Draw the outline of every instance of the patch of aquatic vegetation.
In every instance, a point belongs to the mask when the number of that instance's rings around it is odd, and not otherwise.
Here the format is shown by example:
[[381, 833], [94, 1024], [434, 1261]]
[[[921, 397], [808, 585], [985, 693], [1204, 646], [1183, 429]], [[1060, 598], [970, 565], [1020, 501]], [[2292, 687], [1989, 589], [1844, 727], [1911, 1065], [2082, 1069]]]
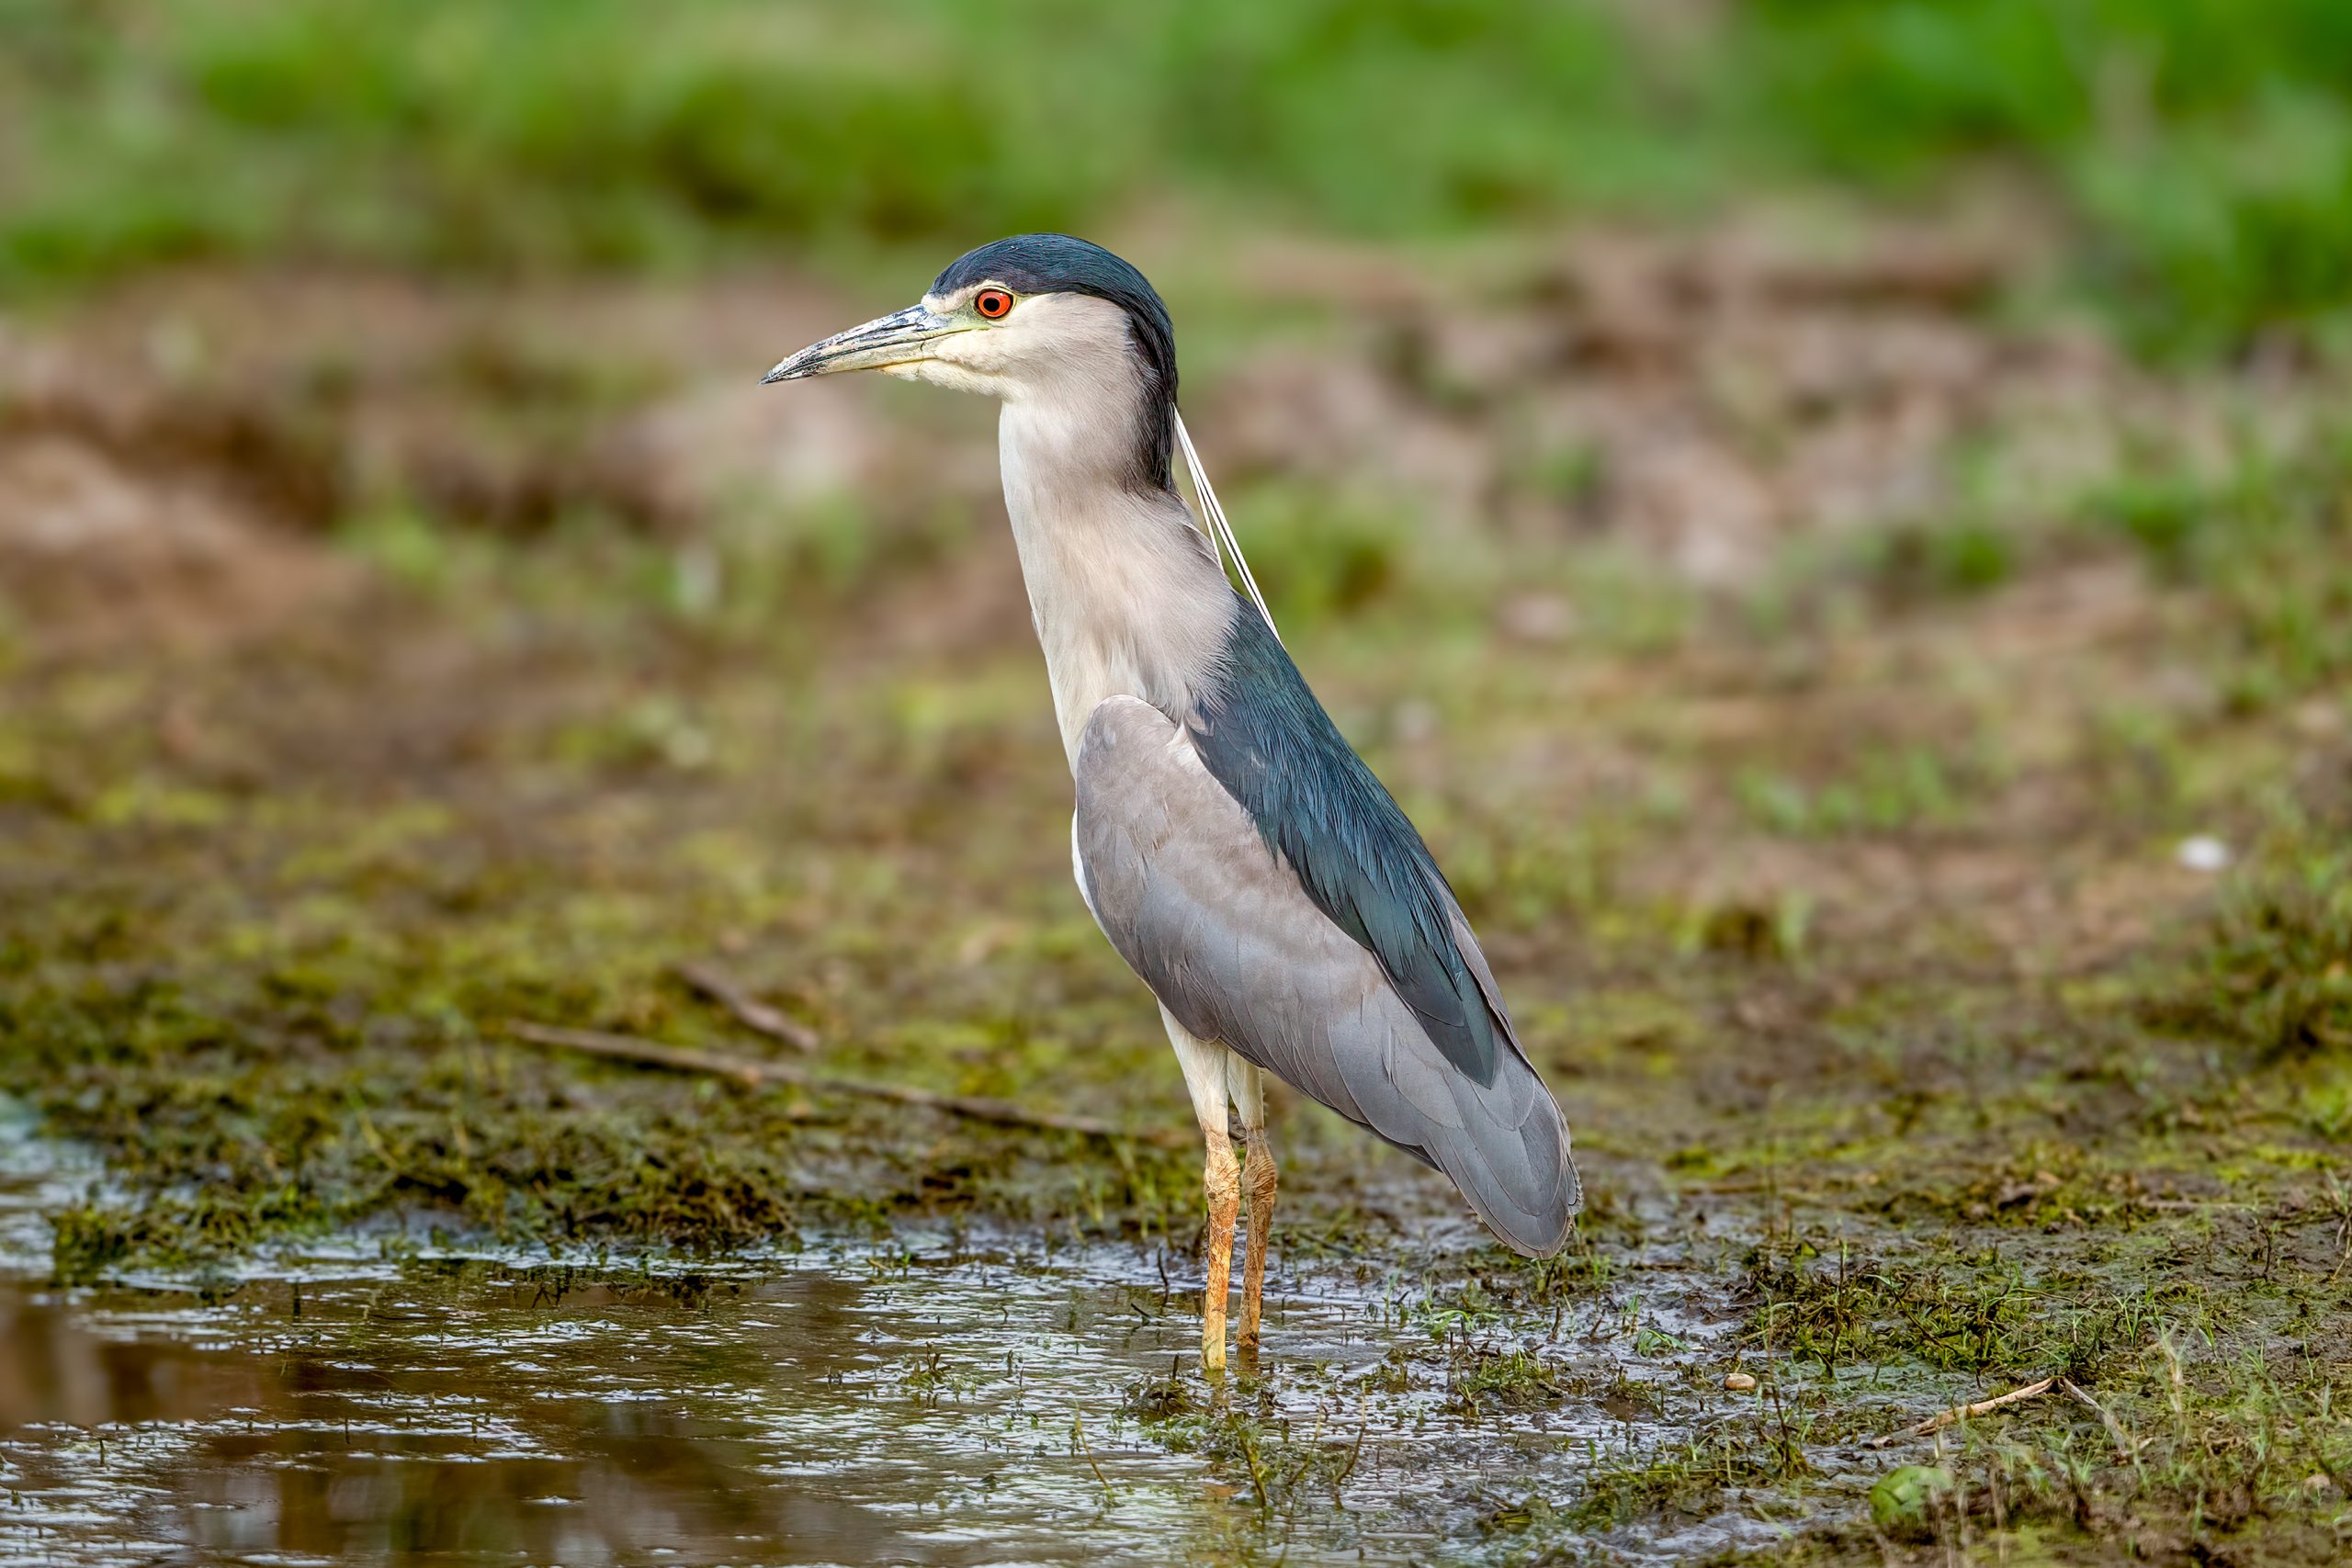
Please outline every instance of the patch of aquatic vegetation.
[[1756, 1347], [1816, 1364], [1832, 1376], [1840, 1369], [1920, 1365], [1939, 1371], [1991, 1373], [2056, 1370], [2085, 1378], [2146, 1344], [2156, 1325], [2195, 1312], [2197, 1291], [2183, 1281], [2132, 1290], [2101, 1290], [2084, 1278], [2042, 1279], [1994, 1247], [1980, 1251], [1930, 1247], [1904, 1258], [1759, 1258], [1745, 1283], [1754, 1305], [1744, 1335]]

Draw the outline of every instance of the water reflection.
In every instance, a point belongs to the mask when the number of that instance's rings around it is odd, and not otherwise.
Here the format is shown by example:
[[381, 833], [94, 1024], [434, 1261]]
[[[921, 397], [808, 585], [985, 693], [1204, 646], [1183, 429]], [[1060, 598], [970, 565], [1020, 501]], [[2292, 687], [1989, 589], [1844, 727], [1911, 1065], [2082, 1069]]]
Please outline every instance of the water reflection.
[[[1163, 1562], [1252, 1551], [1294, 1562], [1420, 1559], [1441, 1543], [1475, 1544], [1498, 1497], [1567, 1495], [1592, 1443], [1650, 1439], [1580, 1388], [1625, 1372], [1619, 1350], [1563, 1341], [1539, 1348], [1567, 1381], [1538, 1405], [1504, 1411], [1465, 1405], [1392, 1285], [1343, 1272], [1278, 1275], [1280, 1366], [1232, 1391], [1255, 1436], [1247, 1456], [1196, 1424], [1191, 1439], [1148, 1420], [1135, 1393], [1196, 1350], [1189, 1303], [1168, 1295], [1153, 1254], [1115, 1246], [1054, 1252], [1017, 1236], [978, 1249], [943, 1235], [918, 1248], [836, 1247], [721, 1270], [547, 1268], [500, 1258], [303, 1264], [209, 1303], [170, 1290], [56, 1293], [21, 1281], [0, 1292], [0, 1562], [147, 1562], [179, 1554], [228, 1562], [508, 1563]], [[1289, 1476], [1251, 1477], [1276, 1452]], [[1679, 1371], [1668, 1359], [1653, 1367], [1662, 1391]]]

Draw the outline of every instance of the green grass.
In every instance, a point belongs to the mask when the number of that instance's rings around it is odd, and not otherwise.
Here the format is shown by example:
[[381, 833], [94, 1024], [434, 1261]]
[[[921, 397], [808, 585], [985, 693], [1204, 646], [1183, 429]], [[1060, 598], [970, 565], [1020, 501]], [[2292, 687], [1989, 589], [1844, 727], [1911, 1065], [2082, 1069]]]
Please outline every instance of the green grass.
[[2352, 286], [2352, 121], [2344, 96], [2352, 84], [2352, 12], [2324, 0], [1770, 0], [1747, 8], [1755, 91], [1784, 134], [1813, 164], [1879, 185], [1916, 181], [1953, 161], [1998, 156], [2031, 166], [2081, 224], [2092, 275], [2146, 342], [2167, 346], [2212, 344], [2341, 307]]
[[[1857, 590], [1883, 613], [1987, 595], [2029, 575], [2127, 549], [2140, 559], [2154, 585], [2197, 609], [2178, 628], [2199, 638], [2199, 657], [2231, 709], [2248, 716], [2332, 693], [2352, 671], [2352, 439], [2333, 429], [2302, 443], [2290, 457], [2245, 457], [2219, 475], [2197, 478], [2156, 459], [2052, 505], [2049, 515], [1977, 513], [1939, 525], [1898, 524], [1828, 546], [1801, 540], [1749, 595], [1750, 620], [1758, 637], [1784, 639], [1791, 615], [1826, 625], [1853, 607], [1844, 596]], [[1923, 808], [1949, 793], [1932, 775], [1961, 772], [1928, 756], [1870, 761], [1857, 772], [1879, 777], [1856, 786], [1855, 807], [1828, 815], [1864, 821], [1886, 814], [1906, 792]], [[1742, 786], [1758, 818], [1792, 828], [1815, 818], [1814, 804], [1769, 777]]]
[[[2233, 889], [2210, 936], [2192, 982], [2153, 1004], [2150, 1012], [2159, 1022], [2222, 1032], [2280, 1058], [2352, 1050], [2352, 856], [2325, 843], [2336, 835], [2316, 833], [2290, 840], [2269, 863], [2258, 867]], [[2335, 1136], [2352, 1124], [2352, 1113], [2315, 1107], [2311, 1120], [2323, 1135]]]
[[436, 267], [650, 266], [906, 243], [940, 252], [1026, 227], [1095, 228], [1178, 199], [1244, 220], [1373, 235], [1446, 234], [1597, 212], [1668, 212], [1826, 182], [1917, 195], [1981, 169], [2007, 169], [2075, 230], [2073, 280], [2154, 350], [2213, 350], [2336, 319], [2352, 292], [2352, 13], [2335, 0], [1763, 0], [1698, 29], [1656, 25], [1627, 3], [1159, 1], [1119, 7], [881, 0], [860, 6], [700, 0], [651, 17], [616, 0], [535, 0], [487, 7], [454, 0], [135, 0], [99, 9], [6, 0], [0, 20], [0, 286], [62, 288], [183, 257], [339, 258]]
[[1825, 1371], [1891, 1361], [1978, 1374], [2033, 1375], [2054, 1369], [2090, 1382], [2116, 1358], [2144, 1346], [2158, 1317], [2177, 1318], [2194, 1300], [2184, 1290], [2179, 1300], [2164, 1300], [2141, 1291], [2100, 1291], [2079, 1280], [2055, 1282], [2032, 1279], [1994, 1247], [1984, 1254], [1916, 1258], [1892, 1263], [1845, 1257], [1778, 1264], [1760, 1260], [1748, 1283], [1757, 1304], [1747, 1329], [1749, 1341], [1762, 1350], [1817, 1364]]

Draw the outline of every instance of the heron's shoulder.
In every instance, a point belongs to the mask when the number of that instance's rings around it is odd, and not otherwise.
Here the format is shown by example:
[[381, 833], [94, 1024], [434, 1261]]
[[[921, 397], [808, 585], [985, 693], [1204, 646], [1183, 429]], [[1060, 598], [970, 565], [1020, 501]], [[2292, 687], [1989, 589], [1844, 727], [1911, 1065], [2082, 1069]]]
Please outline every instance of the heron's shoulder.
[[1250, 833], [1236, 802], [1204, 765], [1189, 730], [1155, 705], [1133, 694], [1114, 694], [1095, 705], [1082, 728], [1072, 762], [1080, 818], [1113, 808], [1112, 815], [1148, 818], [1160, 833], [1177, 829], [1196, 832], [1211, 822], [1227, 825], [1237, 837]]
[[1140, 697], [1119, 693], [1102, 699], [1091, 710], [1080, 734], [1079, 754], [1082, 761], [1090, 749], [1104, 752], [1141, 741], [1164, 743], [1178, 735], [1178, 727], [1167, 714]]

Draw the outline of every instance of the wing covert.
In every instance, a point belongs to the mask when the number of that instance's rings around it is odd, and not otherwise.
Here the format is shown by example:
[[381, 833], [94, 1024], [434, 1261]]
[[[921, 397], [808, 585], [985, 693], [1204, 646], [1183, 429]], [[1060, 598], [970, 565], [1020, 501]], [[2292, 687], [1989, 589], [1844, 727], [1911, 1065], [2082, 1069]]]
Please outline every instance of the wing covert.
[[[1109, 698], [1095, 709], [1079, 747], [1073, 846], [1083, 895], [1107, 937], [1179, 1021], [1200, 1038], [1217, 1041], [1356, 1122], [1448, 1173], [1495, 1232], [1520, 1250], [1548, 1255], [1563, 1243], [1580, 1196], [1564, 1117], [1514, 1040], [1496, 1055], [1490, 1081], [1483, 1082], [1435, 1042], [1422, 1011], [1408, 1003], [1374, 951], [1329, 917], [1199, 754], [1192, 734], [1138, 698]], [[1483, 1011], [1489, 1004], [1484, 960], [1455, 954]], [[1476, 947], [1447, 894], [1448, 943]]]

